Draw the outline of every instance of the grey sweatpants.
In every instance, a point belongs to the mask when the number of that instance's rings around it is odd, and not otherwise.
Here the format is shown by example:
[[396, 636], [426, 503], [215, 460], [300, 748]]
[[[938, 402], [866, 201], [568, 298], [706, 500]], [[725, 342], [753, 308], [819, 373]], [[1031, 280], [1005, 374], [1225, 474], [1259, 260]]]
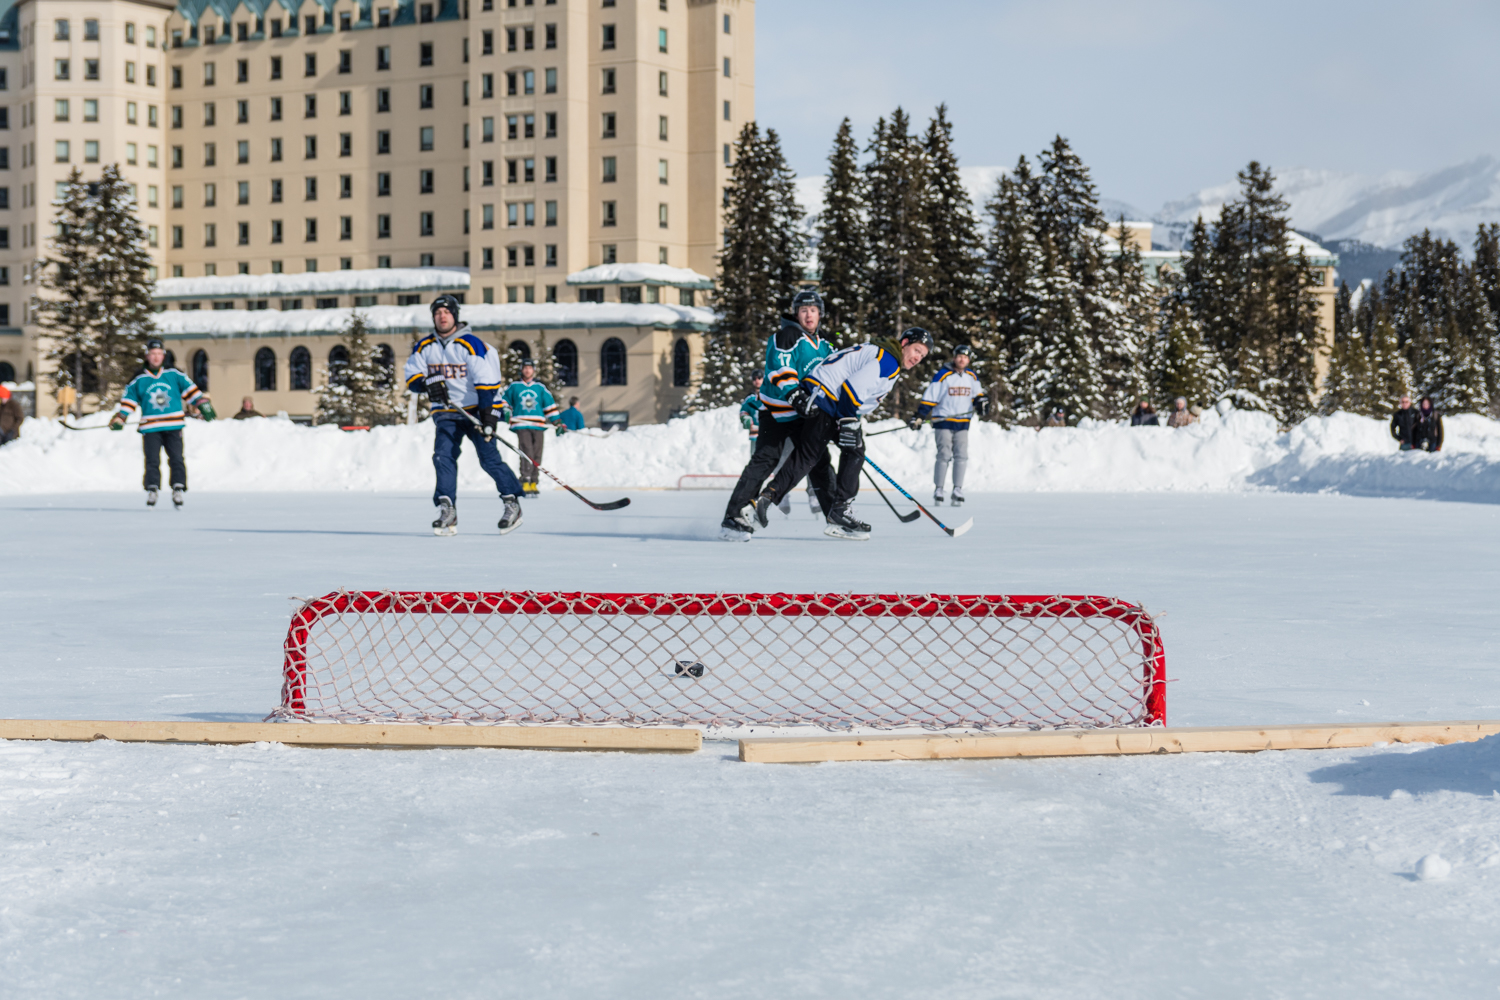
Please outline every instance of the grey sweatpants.
[[967, 429], [959, 430], [936, 428], [934, 432], [937, 444], [937, 454], [934, 473], [935, 489], [940, 492], [943, 490], [950, 462], [952, 466], [952, 481], [954, 489], [962, 489], [968, 460]]

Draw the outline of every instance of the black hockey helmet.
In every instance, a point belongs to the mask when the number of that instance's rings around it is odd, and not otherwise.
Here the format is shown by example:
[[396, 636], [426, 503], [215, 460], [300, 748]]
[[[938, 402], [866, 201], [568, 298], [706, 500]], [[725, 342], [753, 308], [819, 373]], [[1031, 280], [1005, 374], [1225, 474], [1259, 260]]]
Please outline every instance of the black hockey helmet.
[[153, 349], [164, 349], [164, 343], [160, 338], [152, 337], [153, 338], [148, 338], [145, 344], [145, 350], [149, 351]]
[[817, 290], [810, 288], [805, 288], [796, 293], [791, 302], [791, 310], [794, 316], [800, 307], [807, 306], [814, 306], [818, 308], [821, 314], [826, 314], [826, 307], [822, 296]]
[[903, 347], [912, 343], [919, 343], [926, 347], [930, 352], [933, 347], [934, 343], [931, 333], [920, 327], [911, 327], [901, 334], [900, 343]]
[[431, 304], [431, 312], [435, 313], [440, 307], [448, 310], [457, 324], [460, 314], [460, 304], [457, 298], [450, 294], [441, 294]]
[[961, 344], [954, 347], [952, 354], [955, 358], [960, 355], [972, 358], [972, 351], [970, 346], [966, 344]]

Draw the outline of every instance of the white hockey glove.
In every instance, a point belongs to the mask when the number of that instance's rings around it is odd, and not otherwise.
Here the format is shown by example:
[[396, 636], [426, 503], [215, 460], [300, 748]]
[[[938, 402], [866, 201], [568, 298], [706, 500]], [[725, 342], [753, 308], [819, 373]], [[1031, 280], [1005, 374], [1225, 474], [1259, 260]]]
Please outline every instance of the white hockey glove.
[[860, 450], [863, 446], [863, 436], [860, 418], [845, 418], [840, 420], [837, 441], [839, 448], [845, 450]]

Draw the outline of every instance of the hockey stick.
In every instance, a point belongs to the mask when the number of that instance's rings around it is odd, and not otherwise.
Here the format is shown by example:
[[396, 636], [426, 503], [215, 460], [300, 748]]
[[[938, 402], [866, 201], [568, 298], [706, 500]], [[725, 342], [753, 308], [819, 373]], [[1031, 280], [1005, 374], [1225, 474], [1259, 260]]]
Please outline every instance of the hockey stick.
[[949, 528], [938, 519], [877, 465], [866, 456], [864, 463], [873, 468], [905, 497], [916, 505], [918, 509], [942, 529], [951, 537], [956, 537], [963, 534], [972, 527], [973, 519], [971, 518], [956, 528]]
[[[867, 438], [891, 433], [905, 429], [912, 429], [905, 425], [877, 432], [873, 432], [865, 435]], [[943, 417], [937, 419], [956, 419], [974, 416], [974, 411], [972, 410], [964, 414], [957, 415], [957, 417]], [[926, 418], [930, 420], [934, 418]], [[924, 421], [924, 425], [928, 422]]]
[[[593, 502], [579, 493], [545, 468], [527, 458], [521, 451], [496, 433], [492, 439], [498, 441], [527, 462], [529, 462], [563, 488], [595, 510], [606, 511], [619, 509], [629, 505], [631, 501], [628, 497], [602, 504]], [[458, 408], [482, 432], [485, 425], [465, 409]]]
[[896, 516], [904, 523], [909, 523], [919, 517], [920, 513], [915, 510], [906, 515], [901, 515], [879, 487], [875, 479], [869, 475], [868, 470], [862, 470], [866, 477], [870, 482], [872, 486], [881, 497]]

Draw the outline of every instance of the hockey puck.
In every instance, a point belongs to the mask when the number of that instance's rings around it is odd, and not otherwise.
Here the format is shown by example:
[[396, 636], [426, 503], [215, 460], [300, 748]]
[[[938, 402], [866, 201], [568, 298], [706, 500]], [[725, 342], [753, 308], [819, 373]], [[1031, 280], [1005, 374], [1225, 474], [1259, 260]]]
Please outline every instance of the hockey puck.
[[677, 660], [674, 665], [675, 669], [675, 674], [679, 676], [689, 676], [695, 678], [701, 678], [705, 672], [705, 667], [701, 662], [689, 660]]

